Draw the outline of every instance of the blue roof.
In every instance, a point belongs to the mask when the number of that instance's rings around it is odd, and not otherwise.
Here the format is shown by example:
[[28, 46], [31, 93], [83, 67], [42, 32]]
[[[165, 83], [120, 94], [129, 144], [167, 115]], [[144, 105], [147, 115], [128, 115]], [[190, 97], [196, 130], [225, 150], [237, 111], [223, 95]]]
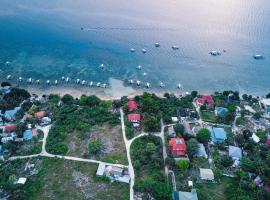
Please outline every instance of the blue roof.
[[228, 110], [227, 108], [221, 107], [216, 107], [217, 114], [222, 117], [223, 117], [227, 114]]
[[207, 156], [205, 148], [203, 144], [199, 143], [199, 148], [197, 149], [196, 156], [201, 157], [202, 156], [207, 158], [209, 156]]
[[9, 110], [5, 111], [4, 116], [6, 119], [11, 120], [15, 119], [15, 116], [18, 111], [19, 109], [20, 111], [20, 107], [17, 107], [12, 110]]
[[212, 127], [211, 136], [213, 142], [224, 142], [227, 138], [227, 134], [225, 130], [223, 129], [225, 128], [218, 128]]
[[33, 135], [32, 132], [33, 131], [29, 129], [27, 130], [23, 133], [23, 138], [26, 140], [31, 140]]
[[3, 148], [1, 144], [0, 146], [0, 156], [1, 156], [3, 152]]

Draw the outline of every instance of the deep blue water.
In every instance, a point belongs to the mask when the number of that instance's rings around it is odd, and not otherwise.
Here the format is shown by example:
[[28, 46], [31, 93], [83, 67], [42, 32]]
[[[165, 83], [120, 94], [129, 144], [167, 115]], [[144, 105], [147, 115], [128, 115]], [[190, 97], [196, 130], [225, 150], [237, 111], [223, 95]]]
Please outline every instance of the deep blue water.
[[[58, 79], [62, 76], [68, 76], [74, 79], [79, 78], [89, 80], [105, 82], [111, 77], [127, 82], [128, 79], [138, 79], [144, 82], [149, 81], [153, 87], [158, 88], [159, 81], [163, 81], [166, 85], [166, 89], [174, 90], [177, 83], [181, 83], [186, 91], [197, 90], [204, 92], [231, 89], [257, 94], [262, 94], [270, 91], [270, 0], [146, 0], [91, 0], [52, 0], [46, 1], [24, 0], [0, 0], [0, 77], [3, 78], [8, 75], [37, 78], [42, 80], [51, 79]], [[227, 51], [216, 57], [208, 55], [210, 50]], [[261, 60], [255, 60], [251, 57], [255, 54], [261, 54], [267, 59]], [[98, 67], [102, 62], [106, 65], [105, 72]], [[170, 48], [174, 45], [179, 46], [179, 50], [174, 51]], [[137, 65], [143, 65], [142, 71], [135, 70]], [[128, 52], [131, 47], [138, 50], [134, 53]], [[142, 48], [148, 49], [146, 54], [140, 53]], [[154, 46], [155, 42], [161, 43], [159, 49]], [[4, 64], [7, 60], [11, 61], [10, 67]], [[82, 31], [81, 27], [89, 28]], [[146, 72], [146, 77], [142, 74]]]

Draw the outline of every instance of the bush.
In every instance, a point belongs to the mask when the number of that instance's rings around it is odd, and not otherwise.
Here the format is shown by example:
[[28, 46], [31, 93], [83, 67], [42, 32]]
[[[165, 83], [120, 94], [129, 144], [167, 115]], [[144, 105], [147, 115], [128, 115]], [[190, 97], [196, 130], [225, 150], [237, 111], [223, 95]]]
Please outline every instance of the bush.
[[176, 133], [179, 138], [180, 136], [181, 138], [182, 134], [184, 134], [184, 128], [183, 124], [177, 123], [179, 124], [176, 124], [174, 128]]
[[91, 155], [99, 153], [102, 147], [102, 144], [100, 140], [98, 138], [97, 140], [91, 141], [89, 142], [88, 147], [89, 154]]
[[187, 170], [189, 167], [189, 162], [186, 160], [179, 160], [177, 164], [179, 168], [179, 169], [183, 170]]
[[74, 99], [71, 95], [67, 94], [66, 94], [61, 98], [63, 99], [61, 99], [64, 104], [72, 104], [74, 100]]
[[211, 133], [208, 129], [204, 128], [203, 128], [198, 131], [197, 136], [196, 135], [198, 141], [205, 144], [208, 143], [211, 137]]

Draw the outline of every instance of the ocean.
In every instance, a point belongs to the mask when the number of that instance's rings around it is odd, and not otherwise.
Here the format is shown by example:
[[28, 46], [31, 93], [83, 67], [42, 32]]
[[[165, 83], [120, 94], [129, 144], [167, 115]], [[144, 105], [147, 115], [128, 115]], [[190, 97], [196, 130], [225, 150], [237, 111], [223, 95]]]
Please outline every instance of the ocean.
[[[270, 92], [270, 0], [264, 0], [142, 0], [75, 0], [60, 0], [46, 1], [24, 0], [0, 0], [0, 77], [3, 81], [9, 73], [12, 77], [11, 81], [17, 83], [18, 77], [38, 79], [44, 82], [48, 80], [60, 80], [62, 76], [69, 77], [73, 82], [78, 78], [82, 80], [106, 83], [110, 83], [111, 78], [122, 81], [125, 85], [130, 87], [128, 80], [140, 80], [142, 89], [147, 81], [152, 85], [150, 90], [163, 91], [177, 91], [176, 84], [181, 84], [184, 91], [198, 90], [202, 93], [206, 93], [223, 90], [237, 90], [243, 93], [248, 93], [260, 95]], [[221, 56], [210, 56], [209, 51], [221, 51]], [[252, 57], [256, 54], [262, 54], [266, 59], [256, 60]], [[179, 50], [173, 50], [171, 46], [178, 46]], [[131, 48], [137, 49], [134, 53], [129, 52]], [[159, 87], [160, 82], [164, 83], [164, 88]], [[134, 85], [132, 89], [136, 90], [140, 88]], [[161, 47], [155, 47], [155, 43], [159, 43]], [[146, 49], [147, 53], [141, 53], [142, 49]], [[141, 70], [136, 69], [138, 65], [142, 66]], [[105, 68], [100, 68], [100, 64], [104, 64]], [[11, 62], [8, 66], [5, 61]]]

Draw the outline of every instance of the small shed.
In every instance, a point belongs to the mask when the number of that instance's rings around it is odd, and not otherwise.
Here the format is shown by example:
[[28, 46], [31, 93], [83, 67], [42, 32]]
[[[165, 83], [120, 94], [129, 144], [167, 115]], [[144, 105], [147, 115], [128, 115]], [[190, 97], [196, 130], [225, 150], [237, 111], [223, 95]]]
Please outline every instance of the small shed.
[[227, 134], [225, 130], [223, 129], [225, 128], [220, 128], [212, 127], [211, 134], [211, 136], [212, 142], [216, 143], [217, 142], [224, 142], [227, 138]]
[[260, 140], [260, 138], [254, 133], [253, 132], [252, 137], [253, 141], [256, 143], [258, 143]]
[[200, 178], [203, 180], [208, 180], [213, 181], [214, 179], [214, 174], [212, 170], [210, 169], [200, 168]]
[[228, 109], [223, 107], [216, 107], [215, 110], [215, 115], [222, 117], [223, 117], [228, 113]]
[[15, 107], [13, 110], [9, 110], [5, 111], [4, 116], [7, 120], [11, 121], [15, 119], [16, 114], [20, 109], [20, 107]]
[[21, 177], [21, 179], [20, 177], [16, 183], [19, 184], [25, 184], [27, 179], [28, 178], [25, 178]]
[[238, 160], [242, 159], [242, 149], [238, 148], [240, 147], [233, 146], [229, 146], [229, 156], [234, 159], [240, 159]]
[[30, 129], [26, 130], [23, 134], [23, 139], [26, 140], [31, 140], [33, 136], [32, 130]]
[[199, 157], [205, 157], [207, 160], [208, 156], [205, 149], [204, 145], [201, 143], [199, 143], [199, 148], [197, 149], [196, 156]]

